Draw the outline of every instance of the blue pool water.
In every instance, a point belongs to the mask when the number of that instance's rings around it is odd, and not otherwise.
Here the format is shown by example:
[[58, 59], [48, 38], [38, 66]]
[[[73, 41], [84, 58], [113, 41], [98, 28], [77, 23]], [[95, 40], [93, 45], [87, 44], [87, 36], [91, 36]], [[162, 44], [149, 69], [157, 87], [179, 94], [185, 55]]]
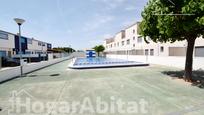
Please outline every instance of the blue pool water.
[[144, 66], [148, 65], [148, 64], [140, 62], [132, 61], [124, 60], [120, 59], [104, 58], [76, 58], [71, 64], [70, 62], [69, 68], [76, 69], [81, 69], [96, 68], [105, 68], [118, 67], [122, 67], [137, 66]]
[[136, 63], [133, 61], [128, 61], [119, 59], [105, 58], [77, 58], [74, 64], [75, 65], [99, 65], [110, 64], [114, 64], [129, 63]]

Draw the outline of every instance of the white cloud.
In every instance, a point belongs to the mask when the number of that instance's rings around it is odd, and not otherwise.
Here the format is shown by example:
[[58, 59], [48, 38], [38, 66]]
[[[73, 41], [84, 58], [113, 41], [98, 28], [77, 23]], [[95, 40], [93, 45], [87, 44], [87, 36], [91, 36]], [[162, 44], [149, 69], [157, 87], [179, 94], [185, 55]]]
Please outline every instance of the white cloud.
[[111, 3], [116, 3], [114, 4], [120, 3], [122, 3], [128, 0], [93, 0], [93, 1], [97, 2], [95, 1], [103, 2], [108, 4]]
[[101, 37], [104, 39], [110, 38], [113, 37], [111, 34], [105, 34]]
[[131, 6], [129, 6], [124, 9], [127, 11], [132, 11], [137, 10], [137, 7]]
[[85, 25], [83, 29], [83, 30], [87, 32], [87, 31], [91, 31], [99, 28], [105, 24], [106, 24], [111, 21], [115, 19], [113, 18], [115, 17], [106, 15], [104, 16], [96, 15], [93, 20], [92, 20], [89, 22], [85, 23]]
[[128, 0], [93, 0], [91, 1], [98, 2], [103, 2], [106, 6], [107, 4], [107, 9], [114, 9], [121, 5], [126, 1]]
[[95, 47], [93, 46], [98, 45], [103, 44], [103, 40], [90, 40], [89, 43], [90, 46]]
[[72, 32], [72, 30], [68, 29], [66, 32], [69, 34], [73, 33]]
[[137, 20], [135, 19], [134, 19], [127, 21], [123, 22], [121, 26], [124, 27], [124, 28], [129, 26], [137, 22]]

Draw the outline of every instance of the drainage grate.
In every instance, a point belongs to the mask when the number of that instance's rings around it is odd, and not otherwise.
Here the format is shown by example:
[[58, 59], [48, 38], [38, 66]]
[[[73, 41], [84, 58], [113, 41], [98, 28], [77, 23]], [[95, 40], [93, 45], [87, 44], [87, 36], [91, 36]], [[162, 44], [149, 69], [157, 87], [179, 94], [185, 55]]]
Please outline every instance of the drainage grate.
[[59, 76], [61, 74], [52, 74], [49, 76]]

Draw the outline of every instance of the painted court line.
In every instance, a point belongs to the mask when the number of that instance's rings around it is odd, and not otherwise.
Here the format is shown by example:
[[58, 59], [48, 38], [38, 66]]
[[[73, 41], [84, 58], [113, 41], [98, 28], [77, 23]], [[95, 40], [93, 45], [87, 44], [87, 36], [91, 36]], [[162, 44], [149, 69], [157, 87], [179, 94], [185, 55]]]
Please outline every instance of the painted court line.
[[[55, 101], [55, 102], [59, 102], [60, 98], [61, 99], [63, 92], [63, 91], [65, 88], [68, 82], [69, 81], [65, 81], [65, 82], [60, 90], [59, 94]], [[54, 106], [49, 114], [48, 112], [48, 115], [52, 115], [54, 110]], [[68, 84], [68, 86], [69, 86], [69, 85]]]
[[204, 102], [200, 104], [186, 109], [180, 110], [182, 111], [173, 112], [165, 115], [184, 115], [191, 112], [195, 112], [201, 110], [203, 110], [204, 108]]

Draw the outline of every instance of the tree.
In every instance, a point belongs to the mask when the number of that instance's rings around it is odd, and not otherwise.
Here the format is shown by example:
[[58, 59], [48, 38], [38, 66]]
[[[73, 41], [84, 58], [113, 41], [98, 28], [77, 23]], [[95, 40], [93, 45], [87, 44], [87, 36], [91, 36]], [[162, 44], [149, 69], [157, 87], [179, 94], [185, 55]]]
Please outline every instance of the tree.
[[192, 74], [193, 56], [194, 46], [196, 38], [200, 37], [204, 35], [204, 0], [150, 0], [142, 13], [143, 20], [142, 21], [140, 25], [140, 34], [145, 37], [145, 42], [147, 36], [151, 38], [154, 42], [172, 42], [186, 40], [188, 43], [187, 47], [186, 60], [184, 78], [187, 81], [192, 81]]
[[62, 52], [71, 53], [76, 51], [72, 48], [68, 47], [56, 47], [58, 48], [53, 48], [53, 51], [58, 52]]
[[93, 48], [97, 53], [99, 57], [101, 51], [102, 53], [105, 49], [106, 48], [102, 45], [97, 45], [99, 46], [96, 46]]

